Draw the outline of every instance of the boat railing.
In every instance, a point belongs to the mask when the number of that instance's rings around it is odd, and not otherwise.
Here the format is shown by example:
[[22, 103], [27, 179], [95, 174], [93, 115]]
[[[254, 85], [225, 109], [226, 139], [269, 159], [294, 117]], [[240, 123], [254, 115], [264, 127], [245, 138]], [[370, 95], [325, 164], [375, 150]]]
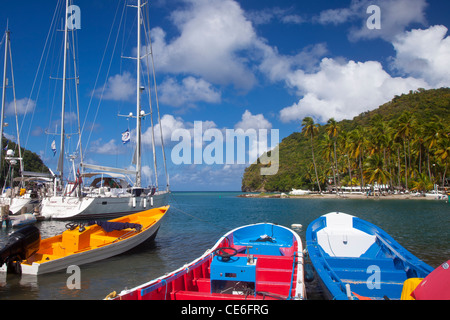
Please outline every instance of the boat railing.
[[[330, 277], [334, 282], [338, 283], [341, 289], [343, 295], [346, 291], [346, 287], [345, 284], [335, 272], [326, 259], [320, 259], [323, 266], [326, 271], [330, 276]], [[326, 254], [323, 250], [318, 244], [319, 243], [315, 242], [315, 251], [314, 255], [319, 257], [320, 255], [324, 257], [325, 258]], [[338, 296], [340, 294], [335, 293], [334, 296]], [[311, 253], [309, 253], [311, 258]]]
[[[408, 265], [412, 266], [414, 270], [420, 269], [424, 275], [428, 274], [430, 271], [423, 268], [419, 260], [412, 255], [404, 249], [400, 248], [397, 249], [392, 243], [388, 241], [377, 233], [376, 236], [377, 241], [378, 241], [395, 256], [401, 260], [404, 271], [408, 272], [409, 267]], [[417, 277], [421, 277], [418, 274]]]

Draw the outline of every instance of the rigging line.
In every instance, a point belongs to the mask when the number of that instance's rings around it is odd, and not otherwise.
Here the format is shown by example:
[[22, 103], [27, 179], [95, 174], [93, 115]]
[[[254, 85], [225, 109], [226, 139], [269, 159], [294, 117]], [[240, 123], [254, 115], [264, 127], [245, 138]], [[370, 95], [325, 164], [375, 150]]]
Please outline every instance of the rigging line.
[[[52, 45], [55, 41], [54, 49], [55, 48], [52, 52], [52, 56], [51, 61], [58, 61], [57, 65], [52, 64], [50, 68], [50, 76], [56, 70], [56, 73], [61, 69], [62, 59], [64, 48], [64, 41], [60, 41], [59, 50], [57, 50], [56, 39], [56, 24], [54, 30], [52, 37]], [[47, 101], [50, 97], [50, 91], [52, 91], [53, 95], [51, 103], [51, 108], [50, 115], [48, 119], [48, 128], [51, 128], [54, 111], [55, 104], [57, 96], [58, 81], [53, 81], [54, 85], [52, 90], [48, 90]], [[55, 136], [58, 135], [57, 130], [58, 125], [56, 122], [55, 127], [55, 133], [51, 135], [53, 135], [53, 139], [55, 139]], [[66, 9], [62, 5], [64, 1], [60, 1], [61, 6], [59, 15], [62, 15], [62, 11]], [[50, 53], [50, 49], [49, 47], [46, 63], [43, 70], [45, 70]], [[49, 134], [46, 141], [45, 155], [47, 154], [48, 142]], [[53, 78], [49, 77], [48, 82], [49, 80], [49, 87], [50, 89], [50, 83], [52, 83], [52, 79]], [[42, 81], [44, 75], [44, 71], [41, 80]]]
[[[77, 64], [77, 60], [78, 46], [79, 45], [75, 46], [75, 39], [76, 35], [75, 32], [72, 32], [72, 36], [73, 58], [74, 67], [75, 89], [75, 93], [76, 103], [77, 115], [78, 135], [78, 139], [77, 146], [75, 150], [80, 150], [80, 162], [83, 162], [83, 151], [81, 143], [81, 127], [80, 120], [79, 99], [79, 94], [78, 90], [79, 82], [77, 75], [78, 75]], [[76, 50], [77, 52], [74, 51]]]
[[[81, 131], [81, 136], [85, 129], [86, 123], [88, 119], [89, 112], [91, 107], [93, 98], [97, 90], [97, 86], [101, 71], [106, 55], [111, 38], [113, 32], [113, 28], [116, 22], [116, 21], [120, 6], [120, 1], [118, 3], [113, 21], [110, 31], [102, 58], [100, 65], [94, 85], [94, 89], [92, 91], [90, 99]], [[94, 124], [97, 117], [100, 104], [102, 100], [108, 78], [109, 72], [111, 67], [112, 59], [111, 57], [111, 61], [108, 70], [106, 79], [102, 91], [100, 101], [97, 107], [97, 111], [93, 122]], [[120, 26], [122, 23], [126, 6], [126, 2], [123, 8], [121, 19], [119, 25], [119, 30], [117, 33], [116, 41], [114, 47], [113, 54], [110, 56], [112, 57], [115, 51], [115, 48], [117, 44], [117, 39], [120, 33]], [[86, 144], [86, 150], [89, 143], [91, 137], [92, 129]]]
[[[53, 34], [54, 24], [56, 23], [56, 19], [60, 3], [59, 1], [56, 6], [47, 36], [41, 56], [33, 83], [29, 98], [27, 102], [27, 105], [25, 113], [26, 114], [28, 113], [28, 109], [30, 105], [31, 98], [36, 84], [39, 72], [41, 68], [42, 63], [45, 54], [49, 39], [52, 39], [51, 34]], [[38, 93], [36, 99], [37, 102], [39, 95], [42, 83], [43, 75], [42, 74], [38, 89]], [[24, 148], [27, 146], [30, 132], [31, 130], [31, 124], [30, 126]], [[21, 133], [25, 121], [25, 117], [24, 117], [21, 124], [20, 129]], [[31, 122], [32, 124], [34, 117], [36, 108], [35, 107], [32, 114]], [[47, 63], [48, 55], [47, 51], [47, 56], [44, 68], [45, 69]]]
[[[48, 90], [47, 102], [49, 102], [50, 96], [50, 91], [54, 92], [53, 93], [53, 98], [52, 96], [50, 115], [48, 119], [48, 127], [46, 128], [51, 128], [55, 104], [57, 93], [57, 86], [58, 82], [54, 80], [54, 85], [52, 90]], [[56, 70], [60, 70], [62, 62], [62, 53], [64, 45], [62, 41], [60, 45], [59, 54], [57, 60], [58, 62], [56, 66]], [[55, 49], [52, 54], [52, 61], [56, 61], [56, 51]], [[49, 134], [47, 137], [45, 151], [44, 149], [45, 155], [47, 154], [48, 142]], [[55, 124], [55, 133], [51, 135], [53, 135], [53, 139], [55, 139], [54, 135], [55, 136], [58, 135], [57, 132], [57, 128], [58, 124]], [[50, 74], [52, 74], [53, 73], [55, 69], [55, 65], [53, 64], [50, 69]], [[49, 89], [50, 87], [50, 83], [52, 83], [52, 79], [50, 78], [48, 79], [49, 83]], [[55, 44], [55, 48], [56, 50], [56, 45]], [[53, 39], [52, 42], [53, 44]], [[50, 49], [49, 52], [50, 54]], [[47, 58], [48, 60], [48, 55]]]
[[[153, 77], [154, 81], [155, 95], [157, 107], [158, 120], [160, 127], [160, 135], [164, 167], [165, 171], [166, 183], [167, 191], [170, 187], [166, 161], [166, 157], [164, 144], [164, 140], [161, 121], [159, 103], [157, 87], [156, 82], [156, 76], [154, 60], [153, 53], [151, 37], [150, 32], [150, 28], [148, 31], [148, 37], [150, 49], [152, 65]], [[146, 14], [148, 26], [150, 25], [149, 22], [149, 16], [148, 7], [147, 10], [147, 16]]]
[[[159, 190], [158, 171], [156, 152], [155, 134], [153, 116], [153, 109], [151, 89], [151, 82], [149, 68], [149, 55], [153, 53], [149, 51], [149, 47], [148, 43], [149, 39], [148, 35], [147, 30], [150, 26], [148, 16], [148, 3], [147, 5], [147, 10], [143, 12], [144, 14], [143, 21], [145, 18], [146, 22], [144, 25], [144, 30], [146, 42], [145, 41], [146, 55], [146, 67], [148, 91], [148, 96], [150, 111], [150, 115], [152, 135], [152, 142], [153, 162], [155, 174], [155, 185], [158, 191]], [[156, 81], [156, 79], [153, 80]]]
[[19, 158], [22, 160], [19, 160], [20, 169], [20, 173], [23, 178], [24, 164], [23, 166], [22, 153], [20, 141], [20, 137], [18, 120], [17, 107], [17, 103], [15, 87], [15, 81], [13, 65], [13, 61], [11, 47], [11, 43], [10, 41], [8, 47], [9, 51], [10, 60], [11, 76], [12, 83], [15, 115], [16, 124], [17, 136], [17, 141], [16, 148], [18, 145], [19, 154]]

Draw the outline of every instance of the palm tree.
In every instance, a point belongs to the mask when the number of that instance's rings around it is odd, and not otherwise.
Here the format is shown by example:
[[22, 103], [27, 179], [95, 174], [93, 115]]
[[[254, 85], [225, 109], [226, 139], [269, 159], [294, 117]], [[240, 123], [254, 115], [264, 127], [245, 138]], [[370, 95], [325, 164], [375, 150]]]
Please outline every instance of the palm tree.
[[[337, 139], [340, 131], [340, 127], [334, 118], [330, 118], [327, 123], [326, 128], [326, 132], [329, 138], [333, 140], [334, 148], [334, 154], [333, 159], [334, 157], [334, 162], [333, 167], [334, 165], [336, 172], [337, 170], [338, 185], [340, 185], [339, 171], [337, 161], [337, 154], [336, 149]], [[336, 180], [335, 183], [336, 192], [337, 194], [337, 189]]]
[[364, 164], [365, 170], [364, 172], [369, 184], [373, 184], [375, 181], [379, 186], [385, 184], [386, 184], [390, 177], [389, 172], [385, 169], [383, 157], [379, 154], [374, 154], [367, 158]]
[[[408, 188], [408, 182], [409, 168], [411, 160], [410, 159], [410, 139], [413, 134], [414, 127], [416, 123], [414, 116], [410, 111], [404, 111], [398, 120], [397, 125], [397, 136], [401, 137], [403, 141], [404, 152], [405, 164], [405, 183], [406, 191]], [[409, 164], [408, 166], [407, 155], [409, 159]], [[406, 146], [408, 143], [408, 153]]]
[[302, 130], [303, 133], [307, 138], [309, 135], [311, 142], [312, 157], [313, 161], [314, 167], [317, 183], [319, 190], [321, 193], [321, 189], [317, 172], [317, 168], [315, 160], [314, 149], [314, 136], [318, 134], [319, 130], [319, 124], [315, 124], [313, 119], [310, 117], [305, 117], [302, 122], [303, 129]]
[[415, 181], [413, 181], [413, 186], [412, 190], [416, 191], [425, 192], [429, 190], [432, 190], [433, 188], [434, 183], [431, 180], [425, 173], [420, 173]]
[[441, 134], [441, 135], [437, 142], [435, 154], [438, 159], [442, 164], [444, 166], [444, 170], [442, 178], [442, 186], [444, 186], [448, 167], [448, 161], [450, 157], [450, 140], [448, 135], [446, 134]]
[[364, 189], [365, 185], [364, 177], [363, 172], [363, 156], [365, 147], [367, 143], [367, 130], [364, 128], [359, 126], [350, 132], [351, 148], [351, 155], [353, 159], [358, 162], [358, 165], [360, 169], [361, 189], [362, 190]]

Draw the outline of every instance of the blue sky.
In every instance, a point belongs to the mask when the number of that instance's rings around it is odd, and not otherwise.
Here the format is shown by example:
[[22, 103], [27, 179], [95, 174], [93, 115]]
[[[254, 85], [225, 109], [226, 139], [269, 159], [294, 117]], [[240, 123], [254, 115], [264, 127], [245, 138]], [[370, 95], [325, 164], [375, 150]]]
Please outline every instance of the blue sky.
[[[171, 152], [177, 141], [171, 141], [172, 134], [177, 128], [193, 133], [194, 121], [201, 121], [203, 129], [216, 129], [223, 133], [227, 129], [257, 129], [279, 130], [280, 140], [300, 129], [301, 120], [309, 115], [322, 124], [332, 117], [338, 120], [348, 119], [391, 100], [394, 96], [420, 87], [431, 88], [450, 86], [450, 39], [448, 35], [450, 4], [447, 0], [318, 0], [314, 1], [290, 0], [151, 0], [150, 23], [168, 168], [172, 190], [239, 190], [245, 165], [235, 163], [215, 164], [174, 164]], [[121, 19], [124, 0], [73, 0], [81, 8], [81, 29], [76, 32], [78, 70], [80, 78], [79, 90], [81, 121], [85, 124], [82, 139], [86, 162], [130, 169], [134, 141], [124, 146], [121, 141], [121, 132], [134, 129], [134, 122], [116, 115], [135, 112], [135, 67], [133, 62], [119, 56], [134, 56], [136, 50], [133, 11], [130, 7], [121, 21], [129, 23], [124, 33], [118, 33], [117, 28]], [[57, 159], [50, 149], [51, 141], [60, 139], [52, 135], [60, 118], [60, 82], [49, 77], [60, 78], [62, 32], [52, 32], [45, 52], [44, 47], [58, 1], [3, 1], [0, 16], [0, 29], [6, 30], [7, 19], [12, 33], [12, 49], [21, 141], [23, 146], [39, 154], [47, 165], [55, 172]], [[144, 180], [147, 185], [155, 182], [152, 172], [151, 131], [144, 133]], [[67, 133], [76, 131], [73, 89], [66, 104]], [[17, 140], [11, 112], [12, 91], [8, 90], [6, 136]], [[380, 9], [380, 29], [369, 28], [366, 21], [373, 22], [373, 11], [366, 12], [372, 4]], [[66, 151], [71, 154], [76, 151], [76, 137], [72, 135]], [[159, 176], [164, 176], [160, 151], [158, 168]], [[254, 152], [249, 145], [246, 153]], [[57, 24], [60, 30], [62, 15]], [[112, 29], [110, 42], [106, 43]]]

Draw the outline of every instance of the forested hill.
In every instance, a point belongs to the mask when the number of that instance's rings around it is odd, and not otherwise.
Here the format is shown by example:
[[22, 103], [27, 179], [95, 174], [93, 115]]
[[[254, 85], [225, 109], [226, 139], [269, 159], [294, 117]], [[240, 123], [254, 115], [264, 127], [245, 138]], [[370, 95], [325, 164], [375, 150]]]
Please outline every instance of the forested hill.
[[[21, 152], [23, 160], [24, 166], [24, 171], [36, 172], [43, 173], [49, 173], [49, 169], [43, 162], [39, 156], [35, 153], [21, 147]], [[5, 177], [8, 175], [9, 168], [9, 164], [5, 160], [6, 150], [10, 149], [15, 151], [14, 157], [19, 157], [19, 152], [17, 144], [13, 142], [7, 140], [3, 137], [2, 146], [2, 152], [1, 156], [2, 166], [2, 171], [0, 175], [0, 180], [1, 186], [3, 186]], [[14, 177], [19, 177], [20, 173], [19, 170], [20, 168], [18, 162], [14, 167]]]
[[[450, 148], [449, 140], [450, 88], [429, 90], [420, 89], [400, 96], [395, 96], [393, 100], [372, 111], [363, 113], [353, 119], [337, 122], [331, 119], [325, 124], [317, 124], [310, 118], [306, 118], [298, 124], [303, 126], [302, 132], [295, 132], [283, 140], [278, 147], [280, 160], [278, 174], [271, 176], [260, 176], [260, 161], [246, 168], [242, 181], [242, 190], [246, 192], [257, 191], [289, 191], [293, 188], [315, 190], [324, 190], [331, 185], [344, 186], [365, 185], [371, 183], [388, 184], [393, 188], [423, 190], [431, 188], [434, 184], [445, 185], [448, 167]], [[314, 151], [314, 162], [312, 147]]]

